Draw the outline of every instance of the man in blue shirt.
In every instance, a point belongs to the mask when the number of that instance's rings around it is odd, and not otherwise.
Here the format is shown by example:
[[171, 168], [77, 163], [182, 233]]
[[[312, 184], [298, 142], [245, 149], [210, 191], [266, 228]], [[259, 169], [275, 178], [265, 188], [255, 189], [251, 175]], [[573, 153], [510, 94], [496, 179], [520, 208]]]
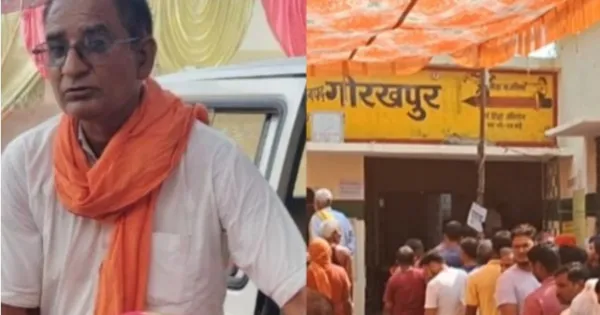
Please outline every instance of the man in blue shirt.
[[442, 242], [436, 249], [446, 262], [447, 266], [458, 268], [462, 268], [461, 254], [460, 243], [463, 233], [463, 227], [461, 223], [457, 221], [450, 221], [445, 225], [444, 230], [444, 238]]
[[347, 248], [354, 254], [356, 247], [354, 234], [352, 225], [350, 221], [346, 216], [346, 215], [339, 211], [331, 208], [331, 205], [333, 201], [333, 196], [330, 190], [322, 188], [315, 192], [314, 201], [315, 212], [312, 216], [309, 223], [309, 230], [310, 238], [318, 237], [322, 222], [329, 220], [337, 220], [342, 230], [342, 238], [339, 244]]

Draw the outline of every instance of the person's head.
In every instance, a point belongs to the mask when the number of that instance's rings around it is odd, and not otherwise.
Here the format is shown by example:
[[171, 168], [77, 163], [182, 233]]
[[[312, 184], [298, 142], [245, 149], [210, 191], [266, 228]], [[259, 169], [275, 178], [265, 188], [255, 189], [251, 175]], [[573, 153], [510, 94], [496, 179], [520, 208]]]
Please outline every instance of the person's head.
[[493, 251], [493, 249], [491, 241], [486, 239], [487, 240], [482, 240], [479, 244], [477, 248], [477, 263], [481, 265], [488, 263], [493, 257], [494, 256]]
[[307, 306], [306, 315], [334, 315], [333, 305], [331, 301], [327, 297], [315, 290], [308, 288], [307, 291]]
[[535, 240], [535, 242], [538, 244], [555, 244], [555, 240], [552, 234], [546, 231], [541, 231], [536, 235]]
[[589, 263], [593, 265], [597, 265], [600, 251], [600, 235], [595, 235], [589, 239], [588, 244], [587, 250]]
[[314, 200], [315, 210], [319, 210], [330, 207], [332, 203], [333, 199], [333, 195], [331, 191], [329, 189], [323, 188], [319, 188], [315, 193]]
[[65, 113], [78, 119], [90, 121], [112, 121], [126, 118], [139, 102], [142, 84], [151, 74], [156, 54], [157, 47], [152, 35], [153, 29], [151, 12], [146, 0], [49, 0], [44, 11], [44, 18], [46, 42], [35, 48], [33, 52], [45, 59], [48, 66], [48, 77], [59, 105]]
[[330, 219], [323, 222], [321, 224], [319, 233], [321, 237], [327, 241], [332, 244], [339, 244], [341, 240], [342, 234], [341, 228], [338, 221], [334, 219]]
[[501, 269], [502, 272], [514, 265], [514, 257], [513, 252], [511, 247], [504, 247], [500, 249], [499, 253], [499, 257]]
[[331, 263], [332, 249], [329, 243], [325, 240], [321, 238], [314, 238], [309, 244], [308, 249], [309, 259], [309, 263], [318, 265], [325, 266]]
[[407, 267], [415, 265], [414, 264], [416, 259], [415, 254], [412, 248], [408, 246], [404, 245], [405, 246], [400, 247], [397, 252], [396, 255], [396, 262], [399, 266], [403, 267]]
[[588, 271], [584, 264], [577, 262], [572, 262], [561, 266], [555, 273], [555, 278], [556, 294], [560, 302], [565, 305], [570, 305], [573, 299], [584, 289], [586, 281], [590, 276]]
[[420, 257], [422, 257], [424, 253], [424, 247], [423, 242], [419, 239], [415, 238], [411, 238], [406, 241], [405, 245], [409, 247], [413, 250], [416, 259], [420, 259]]
[[456, 243], [459, 242], [462, 236], [463, 232], [463, 228], [461, 223], [453, 220], [447, 223], [444, 228], [444, 240], [447, 242], [452, 242]]
[[460, 242], [460, 253], [461, 261], [465, 264], [472, 263], [476, 262], [477, 258], [477, 249], [479, 244], [478, 240], [472, 237], [465, 237]]
[[582, 264], [586, 263], [588, 259], [587, 254], [585, 250], [581, 248], [572, 246], [560, 246], [558, 250], [561, 262], [563, 265], [575, 262], [578, 262]]
[[445, 268], [445, 262], [443, 257], [437, 251], [433, 250], [427, 253], [422, 257], [420, 261], [420, 265], [425, 271], [428, 277], [431, 278], [435, 276]]
[[500, 257], [500, 251], [504, 248], [508, 247], [512, 247], [512, 239], [510, 231], [506, 230], [501, 230], [496, 232], [495, 232], [491, 239], [494, 254], [496, 257]]
[[512, 246], [514, 257], [515, 262], [522, 267], [528, 266], [529, 262], [527, 254], [529, 251], [535, 244], [534, 240], [536, 235], [536, 229], [532, 226], [528, 224], [521, 224], [512, 230]]
[[477, 237], [481, 234], [478, 231], [473, 228], [469, 226], [463, 226], [463, 228], [462, 237], [465, 238], [469, 237], [474, 238], [479, 238]]
[[546, 244], [537, 244], [528, 251], [527, 256], [532, 268], [532, 271], [535, 276], [540, 282], [552, 276], [561, 265], [559, 256], [556, 248], [550, 245]]

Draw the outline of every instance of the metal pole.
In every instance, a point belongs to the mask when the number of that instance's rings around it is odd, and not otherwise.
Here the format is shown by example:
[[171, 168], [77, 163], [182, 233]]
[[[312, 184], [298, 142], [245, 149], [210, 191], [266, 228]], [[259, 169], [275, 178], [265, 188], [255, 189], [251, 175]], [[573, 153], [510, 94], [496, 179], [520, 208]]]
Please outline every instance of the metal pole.
[[479, 107], [480, 111], [479, 120], [479, 139], [477, 149], [478, 160], [477, 185], [477, 198], [476, 200], [479, 205], [484, 206], [485, 186], [485, 166], [486, 154], [485, 150], [486, 136], [486, 109], [488, 101], [488, 90], [489, 92], [488, 83], [488, 79], [489, 73], [487, 69], [482, 69], [480, 73], [480, 82], [479, 86], [480, 94]]

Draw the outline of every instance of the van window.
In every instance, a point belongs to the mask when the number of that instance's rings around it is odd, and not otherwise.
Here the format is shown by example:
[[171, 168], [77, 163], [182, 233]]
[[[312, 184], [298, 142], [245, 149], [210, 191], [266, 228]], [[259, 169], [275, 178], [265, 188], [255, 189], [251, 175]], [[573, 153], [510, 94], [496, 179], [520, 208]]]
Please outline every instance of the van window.
[[301, 159], [299, 167], [298, 172], [294, 186], [293, 195], [294, 198], [305, 198], [306, 196], [306, 186], [307, 188], [306, 181], [306, 149], [304, 149]]
[[228, 112], [213, 112], [210, 117], [211, 121], [211, 126], [219, 130], [232, 139], [238, 144], [243, 152], [251, 159], [255, 161], [258, 159], [262, 140], [268, 117], [267, 113], [250, 113]]

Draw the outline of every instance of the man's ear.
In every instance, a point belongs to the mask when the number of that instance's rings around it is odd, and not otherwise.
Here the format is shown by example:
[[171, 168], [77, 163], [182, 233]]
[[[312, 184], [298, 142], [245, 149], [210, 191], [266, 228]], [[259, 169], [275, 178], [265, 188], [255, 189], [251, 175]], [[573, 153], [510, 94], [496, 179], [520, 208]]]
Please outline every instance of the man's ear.
[[157, 47], [156, 42], [153, 37], [148, 37], [141, 40], [138, 44], [137, 56], [136, 57], [138, 65], [138, 73], [137, 80], [144, 80], [150, 76], [152, 72], [154, 65], [157, 51]]

